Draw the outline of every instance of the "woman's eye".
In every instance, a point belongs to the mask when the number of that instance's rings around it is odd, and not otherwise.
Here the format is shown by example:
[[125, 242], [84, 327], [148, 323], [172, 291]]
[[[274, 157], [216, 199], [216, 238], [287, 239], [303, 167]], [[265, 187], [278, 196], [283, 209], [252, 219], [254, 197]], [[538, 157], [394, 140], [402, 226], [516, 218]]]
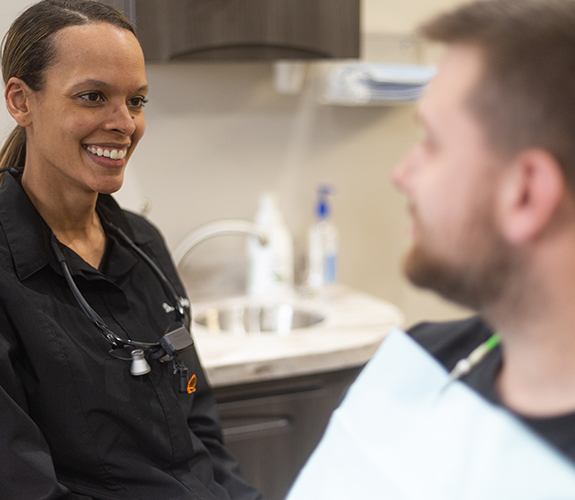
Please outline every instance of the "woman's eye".
[[144, 107], [148, 102], [148, 100], [143, 96], [135, 96], [137, 97], [133, 97], [128, 100], [128, 105], [132, 108], [136, 109], [140, 109]]
[[98, 104], [102, 102], [104, 102], [105, 99], [104, 99], [103, 95], [97, 92], [88, 92], [78, 96], [80, 99], [90, 104]]

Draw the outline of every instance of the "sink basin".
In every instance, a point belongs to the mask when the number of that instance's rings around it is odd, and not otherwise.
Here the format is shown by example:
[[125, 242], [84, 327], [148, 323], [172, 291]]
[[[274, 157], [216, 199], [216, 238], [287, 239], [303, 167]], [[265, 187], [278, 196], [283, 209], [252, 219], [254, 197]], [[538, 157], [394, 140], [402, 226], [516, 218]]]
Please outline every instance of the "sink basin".
[[194, 322], [212, 333], [251, 334], [275, 334], [286, 335], [292, 331], [317, 325], [326, 319], [322, 314], [286, 303], [264, 305], [244, 304], [227, 305], [218, 307], [208, 307], [202, 310], [194, 316]]

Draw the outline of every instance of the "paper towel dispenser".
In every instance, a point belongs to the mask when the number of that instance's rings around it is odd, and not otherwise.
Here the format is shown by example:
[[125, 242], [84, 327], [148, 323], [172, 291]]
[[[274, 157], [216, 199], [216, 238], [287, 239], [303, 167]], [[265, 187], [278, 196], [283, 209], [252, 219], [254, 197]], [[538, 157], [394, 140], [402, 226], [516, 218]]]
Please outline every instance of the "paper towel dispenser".
[[360, 0], [119, 0], [104, 0], [125, 11], [135, 24], [147, 61], [197, 60], [240, 60], [357, 58], [360, 54]]

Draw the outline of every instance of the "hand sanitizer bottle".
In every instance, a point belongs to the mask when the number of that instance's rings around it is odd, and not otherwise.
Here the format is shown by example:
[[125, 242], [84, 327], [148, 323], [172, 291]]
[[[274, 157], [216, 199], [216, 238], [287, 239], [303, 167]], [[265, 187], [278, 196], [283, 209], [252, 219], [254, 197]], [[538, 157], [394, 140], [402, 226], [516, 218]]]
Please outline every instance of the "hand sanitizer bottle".
[[248, 241], [249, 269], [247, 291], [249, 295], [269, 298], [289, 294], [293, 287], [293, 244], [291, 236], [276, 203], [274, 196], [270, 193], [263, 193], [260, 197], [255, 222], [257, 228], [265, 234], [267, 240], [266, 244], [260, 243], [257, 239], [253, 238]]
[[330, 188], [325, 186], [320, 186], [315, 210], [316, 218], [316, 222], [310, 227], [308, 237], [308, 269], [307, 284], [309, 288], [316, 291], [327, 285], [335, 283], [336, 279], [338, 247], [338, 234], [337, 229], [330, 220], [330, 208], [327, 197], [331, 192]]

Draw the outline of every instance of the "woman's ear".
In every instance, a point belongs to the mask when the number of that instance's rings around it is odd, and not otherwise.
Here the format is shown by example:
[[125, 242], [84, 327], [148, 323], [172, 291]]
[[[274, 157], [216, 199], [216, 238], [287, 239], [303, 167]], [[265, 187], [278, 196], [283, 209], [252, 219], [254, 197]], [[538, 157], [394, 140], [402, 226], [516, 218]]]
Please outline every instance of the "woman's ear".
[[31, 122], [30, 103], [30, 98], [32, 91], [28, 85], [22, 80], [16, 77], [11, 77], [6, 84], [4, 93], [7, 109], [19, 126], [24, 127], [28, 126]]
[[566, 192], [566, 182], [561, 166], [555, 158], [546, 151], [539, 149], [530, 149], [520, 153], [510, 165], [500, 192], [499, 217], [500, 227], [505, 238], [512, 244], [520, 244], [529, 242], [540, 236], [550, 225], [557, 211], [564, 200], [564, 196]]

